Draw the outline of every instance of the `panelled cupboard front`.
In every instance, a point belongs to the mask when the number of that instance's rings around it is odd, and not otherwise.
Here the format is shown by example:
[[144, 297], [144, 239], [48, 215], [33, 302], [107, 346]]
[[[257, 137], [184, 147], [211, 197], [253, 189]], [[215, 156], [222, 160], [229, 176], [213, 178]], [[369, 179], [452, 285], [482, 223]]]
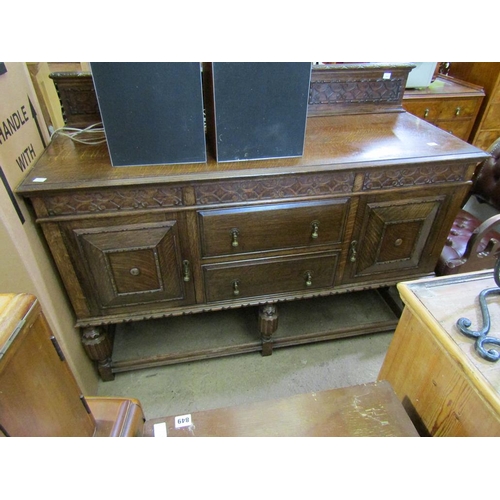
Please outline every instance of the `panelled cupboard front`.
[[300, 157], [228, 163], [128, 167], [111, 167], [106, 145], [92, 146], [75, 143], [58, 136], [16, 191], [31, 201], [75, 311], [88, 355], [96, 361], [101, 378], [109, 380], [114, 377], [111, 327], [117, 323], [246, 306], [259, 306], [258, 327], [262, 354], [272, 354], [272, 336], [278, 325], [278, 302], [392, 285], [403, 280], [432, 274], [452, 221], [467, 193], [475, 167], [487, 154], [405, 112], [375, 114], [308, 117], [304, 156]]

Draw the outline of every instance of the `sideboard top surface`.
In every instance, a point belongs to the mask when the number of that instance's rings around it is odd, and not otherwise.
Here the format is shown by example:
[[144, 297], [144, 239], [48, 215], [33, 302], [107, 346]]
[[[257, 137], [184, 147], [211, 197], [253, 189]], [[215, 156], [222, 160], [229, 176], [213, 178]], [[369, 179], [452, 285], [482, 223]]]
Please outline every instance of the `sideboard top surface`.
[[206, 163], [123, 167], [112, 167], [106, 144], [86, 145], [74, 142], [65, 137], [59, 136], [54, 139], [17, 189], [17, 193], [28, 196], [35, 193], [74, 189], [160, 183], [177, 183], [197, 181], [326, 171], [394, 165], [463, 160], [469, 162], [480, 161], [488, 156], [484, 151], [474, 147], [406, 112], [356, 115], [324, 116], [308, 117], [304, 153], [301, 157], [219, 163], [210, 157]]

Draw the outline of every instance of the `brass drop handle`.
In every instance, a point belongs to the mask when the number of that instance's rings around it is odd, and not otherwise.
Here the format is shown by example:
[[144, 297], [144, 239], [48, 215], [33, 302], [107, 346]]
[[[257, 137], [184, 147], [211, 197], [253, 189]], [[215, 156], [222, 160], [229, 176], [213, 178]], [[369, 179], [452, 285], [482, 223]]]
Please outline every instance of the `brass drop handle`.
[[429, 108], [426, 108], [424, 111], [424, 118], [428, 118], [426, 117], [428, 116], [430, 111]]
[[305, 285], [308, 287], [312, 286], [312, 273], [309, 271], [308, 270], [305, 274]]
[[138, 276], [142, 273], [140, 273], [140, 269], [136, 267], [134, 267], [129, 270], [131, 271], [129, 271], [132, 276]]
[[233, 286], [233, 294], [234, 296], [238, 296], [240, 294], [239, 285], [240, 284], [239, 280], [234, 280], [232, 284]]
[[311, 223], [312, 231], [311, 238], [316, 239], [318, 238], [319, 234], [318, 235], [319, 225], [319, 221], [314, 221]]
[[238, 247], [239, 245], [238, 239], [239, 233], [238, 229], [232, 229], [231, 232], [231, 236], [232, 240], [231, 245], [233, 247]]
[[354, 239], [351, 243], [350, 248], [350, 262], [354, 263], [355, 261], [356, 263], [357, 255], [357, 248], [356, 250], [357, 245], [357, 241], [355, 240]]
[[188, 260], [184, 260], [183, 263], [183, 281], [185, 282], [189, 282], [191, 277], [190, 268], [190, 264]]
[[459, 116], [461, 112], [461, 107], [457, 107], [455, 112], [455, 116]]

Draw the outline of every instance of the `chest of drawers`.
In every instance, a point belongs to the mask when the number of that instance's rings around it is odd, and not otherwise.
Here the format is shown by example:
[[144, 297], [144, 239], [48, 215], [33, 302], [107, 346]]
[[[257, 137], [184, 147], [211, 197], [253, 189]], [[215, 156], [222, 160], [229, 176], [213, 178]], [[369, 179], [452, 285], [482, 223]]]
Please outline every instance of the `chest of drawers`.
[[463, 140], [468, 140], [482, 104], [485, 94], [482, 88], [473, 84], [446, 76], [440, 74], [429, 87], [421, 89], [409, 89], [405, 91], [403, 99], [403, 106], [405, 110], [431, 123]]
[[480, 148], [487, 150], [500, 135], [500, 62], [453, 62], [450, 66], [449, 74], [453, 76], [484, 87], [485, 96], [471, 134], [471, 143]]
[[405, 112], [346, 116], [317, 116], [308, 118], [304, 155], [300, 157], [218, 164], [212, 160], [204, 164], [111, 168], [106, 145], [88, 146], [57, 137], [18, 188], [17, 193], [30, 200], [67, 291], [89, 356], [96, 361], [102, 379], [113, 378], [112, 327], [118, 323], [248, 306], [259, 307], [258, 331], [262, 338], [262, 354], [272, 353], [272, 336], [278, 325], [278, 302], [388, 286], [411, 277], [431, 275], [453, 220], [468, 190], [475, 166], [487, 154]]

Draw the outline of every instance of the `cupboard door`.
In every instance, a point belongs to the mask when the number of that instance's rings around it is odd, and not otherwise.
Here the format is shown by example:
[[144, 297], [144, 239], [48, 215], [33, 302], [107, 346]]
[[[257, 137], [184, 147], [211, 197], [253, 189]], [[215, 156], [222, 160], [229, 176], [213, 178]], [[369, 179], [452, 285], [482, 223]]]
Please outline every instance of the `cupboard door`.
[[357, 220], [357, 228], [350, 245], [350, 253], [347, 260], [351, 267], [350, 281], [359, 281], [370, 278], [376, 278], [378, 274], [382, 280], [393, 276], [404, 275], [411, 271], [419, 270], [423, 273], [433, 270], [435, 263], [430, 255], [434, 245], [440, 209], [446, 198], [445, 194], [425, 197], [408, 199], [385, 199], [376, 200], [372, 198], [362, 205]]
[[159, 301], [183, 301], [188, 297], [186, 287], [187, 281], [190, 277], [187, 263], [183, 262], [178, 240], [177, 220], [160, 222], [73, 229], [77, 241], [81, 260], [84, 265], [87, 284], [97, 298], [100, 307], [107, 308], [118, 306], [148, 303]]

